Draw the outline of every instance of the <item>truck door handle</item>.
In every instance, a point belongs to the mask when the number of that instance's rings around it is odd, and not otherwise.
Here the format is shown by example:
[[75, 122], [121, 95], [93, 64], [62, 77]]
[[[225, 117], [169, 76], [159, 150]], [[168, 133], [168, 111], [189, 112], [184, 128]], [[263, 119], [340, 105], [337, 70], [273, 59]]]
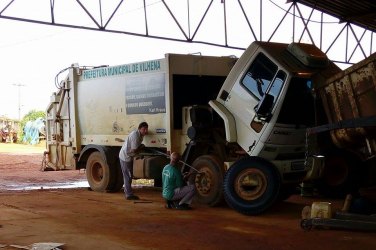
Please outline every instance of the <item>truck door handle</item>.
[[256, 141], [254, 140], [252, 145], [250, 146], [249, 147], [247, 152], [250, 152], [255, 145], [256, 143]]

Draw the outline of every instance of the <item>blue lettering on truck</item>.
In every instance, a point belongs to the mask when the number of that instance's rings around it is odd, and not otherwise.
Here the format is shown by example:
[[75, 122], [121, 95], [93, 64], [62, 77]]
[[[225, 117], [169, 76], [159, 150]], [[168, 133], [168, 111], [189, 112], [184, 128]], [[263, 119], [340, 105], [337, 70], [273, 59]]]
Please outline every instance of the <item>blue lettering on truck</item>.
[[143, 72], [150, 72], [157, 71], [161, 70], [161, 60], [154, 60], [152, 61], [142, 62], [138, 63], [128, 64], [116, 66], [99, 68], [93, 69], [84, 70], [82, 74], [82, 79], [84, 80], [95, 79], [105, 77], [116, 76], [120, 75], [133, 74]]

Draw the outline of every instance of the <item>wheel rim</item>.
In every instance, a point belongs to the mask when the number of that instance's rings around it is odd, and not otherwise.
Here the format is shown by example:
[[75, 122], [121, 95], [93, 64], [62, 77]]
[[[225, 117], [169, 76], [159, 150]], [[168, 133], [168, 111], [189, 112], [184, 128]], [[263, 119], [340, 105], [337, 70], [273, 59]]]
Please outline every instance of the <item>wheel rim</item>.
[[104, 171], [102, 165], [100, 163], [96, 162], [95, 162], [92, 167], [92, 178], [95, 182], [100, 183], [103, 178], [104, 173], [102, 172]]
[[234, 185], [236, 194], [241, 198], [248, 201], [254, 200], [260, 197], [265, 193], [267, 186], [267, 179], [264, 173], [261, 171], [257, 169], [245, 169], [236, 177]]
[[200, 169], [201, 174], [197, 174], [195, 177], [195, 184], [197, 192], [202, 196], [206, 196], [209, 195], [214, 183], [213, 182], [213, 177], [212, 179], [213, 174], [210, 168], [206, 167], [204, 167]]

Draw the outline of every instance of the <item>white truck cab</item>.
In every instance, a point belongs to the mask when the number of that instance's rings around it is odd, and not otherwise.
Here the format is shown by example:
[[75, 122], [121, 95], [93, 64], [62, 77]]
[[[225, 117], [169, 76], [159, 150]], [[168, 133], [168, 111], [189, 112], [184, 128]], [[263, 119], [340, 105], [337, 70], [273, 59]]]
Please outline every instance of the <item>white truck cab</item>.
[[233, 163], [226, 174], [224, 182], [226, 202], [241, 213], [254, 214], [262, 212], [278, 199], [292, 192], [298, 181], [303, 179], [310, 167], [311, 159], [307, 159], [306, 152], [306, 129], [315, 125], [315, 107], [313, 91], [313, 79], [319, 82], [321, 72], [331, 68], [337, 73], [337, 69], [331, 62], [331, 66], [325, 54], [312, 45], [304, 44], [286, 44], [254, 42], [244, 53], [233, 68], [222, 87], [216, 100], [210, 102], [210, 106], [230, 125], [225, 128], [236, 127], [235, 132], [230, 129], [225, 130], [230, 142], [236, 142], [249, 156]]

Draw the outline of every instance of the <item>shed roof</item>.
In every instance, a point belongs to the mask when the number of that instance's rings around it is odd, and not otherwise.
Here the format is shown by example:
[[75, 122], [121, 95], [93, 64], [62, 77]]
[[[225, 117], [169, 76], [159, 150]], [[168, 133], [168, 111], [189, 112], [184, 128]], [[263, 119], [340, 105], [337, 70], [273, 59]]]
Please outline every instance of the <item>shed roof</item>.
[[[345, 22], [349, 22], [371, 31], [376, 32], [376, 1], [374, 0], [324, 0], [294, 0], [297, 2], [310, 7], [321, 11], [337, 18], [341, 21]], [[289, 0], [287, 1], [293, 1]]]

